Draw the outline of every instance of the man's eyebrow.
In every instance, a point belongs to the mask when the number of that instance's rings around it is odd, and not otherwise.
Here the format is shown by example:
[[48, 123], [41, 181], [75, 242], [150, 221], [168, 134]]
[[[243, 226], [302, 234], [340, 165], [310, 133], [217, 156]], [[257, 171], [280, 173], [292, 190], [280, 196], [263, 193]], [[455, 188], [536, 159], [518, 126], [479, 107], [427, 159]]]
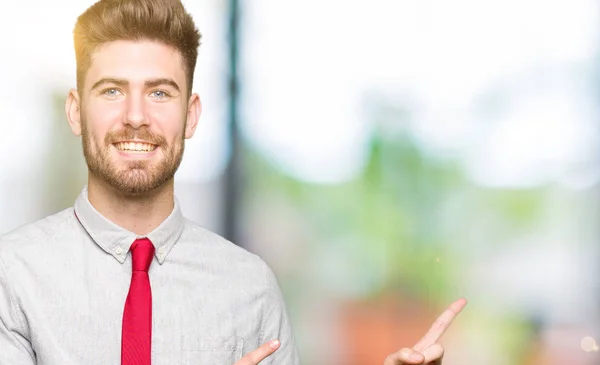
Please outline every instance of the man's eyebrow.
[[148, 88], [150, 88], [162, 85], [168, 85], [174, 88], [175, 90], [180, 91], [180, 89], [178, 85], [174, 80], [167, 78], [156, 78], [158, 79], [147, 80], [144, 85]]
[[122, 79], [110, 78], [103, 78], [93, 84], [91, 90], [93, 90], [104, 84], [114, 84], [120, 86], [125, 86], [129, 84], [130, 83], [126, 80]]
[[[162, 85], [168, 85], [174, 88], [175, 90], [180, 91], [178, 84], [174, 80], [167, 78], [158, 78], [154, 79], [148, 80], [144, 83], [146, 88], [151, 88]], [[91, 91], [105, 84], [112, 84], [123, 87], [129, 85], [129, 81], [122, 79], [113, 78], [107, 77], [109, 78], [103, 78], [92, 85]]]

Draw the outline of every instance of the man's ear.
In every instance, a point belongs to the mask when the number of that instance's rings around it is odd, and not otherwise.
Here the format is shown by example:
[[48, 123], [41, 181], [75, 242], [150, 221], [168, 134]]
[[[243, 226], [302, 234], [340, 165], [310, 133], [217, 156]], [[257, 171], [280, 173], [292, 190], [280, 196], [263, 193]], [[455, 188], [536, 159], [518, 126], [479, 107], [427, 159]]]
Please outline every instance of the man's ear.
[[186, 124], [185, 137], [187, 139], [191, 138], [194, 134], [199, 121], [199, 119], [202, 109], [200, 98], [198, 94], [192, 94], [188, 102], [187, 115], [187, 120]]
[[68, 121], [73, 134], [77, 136], [81, 136], [81, 130], [82, 132], [81, 123], [81, 117], [80, 98], [78, 93], [76, 89], [70, 89], [65, 105], [65, 110]]

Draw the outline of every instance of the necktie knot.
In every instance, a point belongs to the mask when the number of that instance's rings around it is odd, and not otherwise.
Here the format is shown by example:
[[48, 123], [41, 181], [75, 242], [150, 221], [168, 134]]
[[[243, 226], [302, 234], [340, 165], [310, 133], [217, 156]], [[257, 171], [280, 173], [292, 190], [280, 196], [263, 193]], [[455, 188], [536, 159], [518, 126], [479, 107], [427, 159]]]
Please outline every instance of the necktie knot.
[[151, 241], [147, 238], [141, 238], [135, 240], [130, 249], [132, 256], [132, 271], [142, 271], [147, 272], [152, 262], [155, 250], [154, 246]]

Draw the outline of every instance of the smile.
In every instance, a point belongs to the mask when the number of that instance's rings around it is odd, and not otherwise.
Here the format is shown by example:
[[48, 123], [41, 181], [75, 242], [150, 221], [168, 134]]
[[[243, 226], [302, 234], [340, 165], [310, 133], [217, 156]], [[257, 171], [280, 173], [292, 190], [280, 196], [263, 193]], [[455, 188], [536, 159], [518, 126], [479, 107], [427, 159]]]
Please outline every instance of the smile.
[[142, 142], [118, 142], [113, 145], [120, 151], [126, 152], [130, 152], [145, 153], [154, 151], [157, 147], [156, 145], [148, 143]]

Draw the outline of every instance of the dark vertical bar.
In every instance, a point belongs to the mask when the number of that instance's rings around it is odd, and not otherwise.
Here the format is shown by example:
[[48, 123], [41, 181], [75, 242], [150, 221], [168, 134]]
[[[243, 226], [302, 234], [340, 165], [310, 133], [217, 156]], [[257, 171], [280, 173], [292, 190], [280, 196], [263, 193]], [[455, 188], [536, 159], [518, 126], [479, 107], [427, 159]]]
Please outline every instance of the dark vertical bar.
[[238, 114], [239, 92], [238, 66], [239, 36], [239, 0], [229, 0], [228, 47], [229, 66], [228, 85], [228, 120], [227, 137], [230, 147], [230, 159], [226, 169], [223, 192], [224, 212], [223, 217], [224, 237], [237, 244], [243, 246], [243, 242], [239, 232], [240, 203], [242, 198], [243, 175], [240, 151], [239, 118]]

